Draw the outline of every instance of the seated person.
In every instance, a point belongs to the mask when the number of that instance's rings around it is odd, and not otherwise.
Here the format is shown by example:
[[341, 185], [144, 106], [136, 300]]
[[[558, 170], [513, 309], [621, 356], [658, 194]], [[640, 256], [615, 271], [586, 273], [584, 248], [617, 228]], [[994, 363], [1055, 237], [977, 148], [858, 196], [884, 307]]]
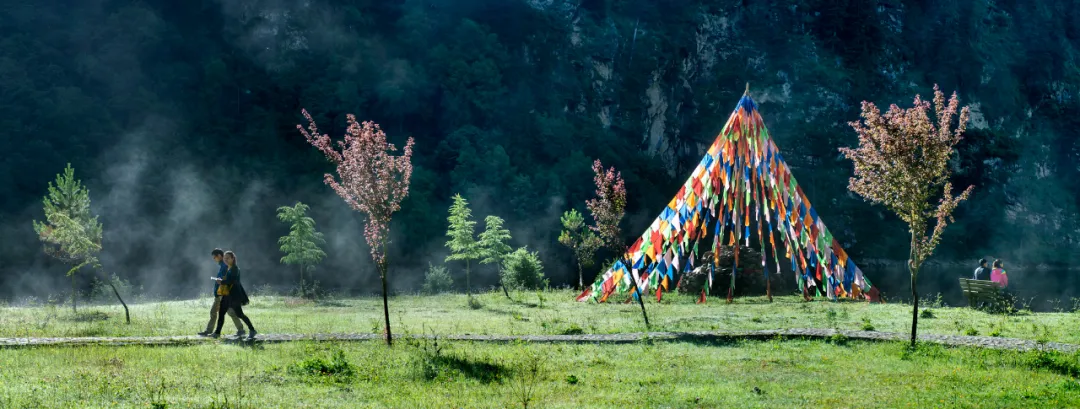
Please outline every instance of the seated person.
[[995, 282], [1002, 288], [1006, 288], [1008, 284], [1008, 277], [1003, 267], [1003, 262], [1000, 260], [995, 260], [993, 264], [993, 269], [990, 276], [991, 281]]

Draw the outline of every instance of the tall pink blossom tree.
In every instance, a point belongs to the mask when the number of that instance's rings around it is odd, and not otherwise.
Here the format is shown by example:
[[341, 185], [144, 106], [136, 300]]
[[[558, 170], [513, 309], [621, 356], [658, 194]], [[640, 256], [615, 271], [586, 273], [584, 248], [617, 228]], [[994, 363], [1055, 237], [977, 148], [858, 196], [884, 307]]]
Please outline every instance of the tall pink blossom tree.
[[[625, 257], [629, 249], [622, 241], [620, 223], [624, 216], [627, 199], [627, 194], [624, 181], [621, 176], [621, 172], [617, 172], [613, 166], [605, 171], [600, 160], [595, 160], [592, 167], [596, 186], [596, 198], [587, 200], [586, 205], [592, 214], [594, 221], [594, 225], [588, 228], [596, 232], [604, 246], [617, 253], [620, 258]], [[640, 289], [634, 281], [634, 289], [641, 308], [645, 325], [649, 328], [649, 323]]]
[[367, 215], [367, 221], [364, 232], [373, 259], [379, 271], [382, 283], [386, 343], [392, 346], [392, 338], [388, 307], [387, 265], [386, 249], [389, 238], [389, 226], [393, 214], [400, 209], [400, 203], [408, 194], [412, 170], [411, 159], [414, 140], [410, 137], [407, 141], [401, 156], [392, 155], [398, 149], [387, 141], [386, 135], [375, 122], [367, 121], [360, 124], [352, 114], [347, 115], [347, 129], [343, 140], [334, 144], [328, 135], [319, 133], [314, 120], [306, 110], [301, 111], [309, 123], [307, 131], [299, 124], [297, 128], [311, 145], [315, 146], [336, 166], [337, 178], [327, 172], [323, 179], [350, 207]]
[[[908, 224], [911, 237], [908, 266], [910, 274], [913, 305], [911, 345], [915, 346], [917, 329], [918, 309], [917, 277], [921, 266], [933, 253], [947, 224], [953, 221], [952, 214], [960, 202], [967, 199], [973, 187], [970, 186], [957, 196], [953, 196], [949, 164], [954, 152], [954, 146], [961, 140], [969, 118], [969, 107], [959, 109], [958, 125], [953, 130], [953, 120], [959, 108], [959, 102], [955, 91], [946, 104], [944, 95], [935, 84], [933, 103], [936, 118], [931, 119], [928, 113], [932, 104], [916, 95], [913, 108], [903, 109], [893, 103], [884, 117], [874, 104], [864, 101], [862, 105], [862, 120], [849, 123], [858, 134], [859, 146], [855, 148], [840, 148], [843, 155], [854, 162], [854, 176], [849, 181], [849, 189], [871, 202], [885, 206]], [[933, 229], [928, 232], [930, 219], [936, 219]], [[935, 207], [933, 202], [937, 192], [942, 192]]]

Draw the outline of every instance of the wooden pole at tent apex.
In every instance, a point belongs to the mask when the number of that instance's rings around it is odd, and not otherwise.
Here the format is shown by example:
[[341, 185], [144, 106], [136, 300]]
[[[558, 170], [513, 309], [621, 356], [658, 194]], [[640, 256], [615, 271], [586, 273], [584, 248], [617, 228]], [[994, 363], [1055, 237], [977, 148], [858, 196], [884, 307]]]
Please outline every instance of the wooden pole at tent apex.
[[745, 90], [744, 92], [744, 96], [749, 96], [749, 81], [748, 83], [747, 81]]

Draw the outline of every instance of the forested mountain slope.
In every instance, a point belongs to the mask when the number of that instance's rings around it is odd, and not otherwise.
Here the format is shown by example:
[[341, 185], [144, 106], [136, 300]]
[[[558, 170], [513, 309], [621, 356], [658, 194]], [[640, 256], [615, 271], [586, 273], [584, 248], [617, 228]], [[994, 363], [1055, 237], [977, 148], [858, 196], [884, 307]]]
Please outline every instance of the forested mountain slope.
[[208, 251], [217, 245], [236, 249], [243, 262], [267, 281], [292, 279], [277, 262], [276, 238], [288, 231], [274, 219], [274, 208], [300, 200], [312, 204], [314, 218], [327, 233], [329, 258], [318, 274], [325, 285], [364, 289], [375, 275], [362, 248], [360, 215], [349, 211], [320, 181], [331, 168], [295, 129], [302, 107], [313, 113], [325, 131], [340, 137], [346, 112], [379, 122], [395, 142], [417, 138], [412, 193], [395, 219], [391, 264], [398, 270], [397, 289], [418, 287], [419, 270], [444, 256], [446, 212], [454, 192], [468, 196], [477, 215], [495, 214], [506, 218], [518, 244], [541, 250], [555, 283], [570, 282], [570, 255], [556, 243], [559, 214], [592, 196], [590, 164], [596, 157], [622, 171], [630, 195], [627, 239], [646, 227], [700, 158], [748, 83], [772, 134], [822, 218], [857, 259], [906, 259], [908, 236], [900, 221], [846, 191], [851, 168], [836, 149], [856, 143], [848, 122], [857, 119], [861, 100], [909, 105], [916, 92], [928, 97], [935, 82], [973, 108], [972, 120], [954, 167], [956, 186], [977, 185], [971, 200], [961, 205], [935, 260], [964, 260], [993, 255], [1018, 264], [1069, 263], [1080, 242], [1080, 0], [830, 1], [462, 0], [364, 0], [2, 1], [0, 30], [0, 284], [15, 293], [49, 290], [62, 271], [43, 257], [29, 220], [39, 218], [46, 185], [70, 161], [87, 184], [105, 227], [105, 266], [167, 294], [202, 284]]

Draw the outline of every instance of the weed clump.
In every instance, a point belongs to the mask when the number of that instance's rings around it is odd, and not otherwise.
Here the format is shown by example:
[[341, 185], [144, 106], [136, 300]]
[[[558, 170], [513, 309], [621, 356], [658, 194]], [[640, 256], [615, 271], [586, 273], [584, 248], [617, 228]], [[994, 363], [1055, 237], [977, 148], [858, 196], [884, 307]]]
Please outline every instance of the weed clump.
[[835, 345], [842, 346], [847, 344], [850, 338], [843, 334], [838, 332], [834, 334], [828, 338], [828, 342], [829, 342]]
[[862, 324], [861, 329], [864, 331], [875, 331], [875, 327], [871, 322], [869, 318], [864, 317], [862, 320]]
[[581, 327], [576, 324], [571, 324], [571, 325], [562, 331], [562, 335], [579, 335], [584, 333], [584, 331]]
[[467, 304], [470, 309], [477, 310], [483, 308], [483, 304], [475, 297], [470, 296], [469, 295]]
[[1080, 377], [1080, 355], [1074, 354], [1066, 354], [1056, 351], [1039, 350], [1035, 352], [1029, 353], [1024, 362], [1030, 368], [1036, 370], [1046, 370], [1063, 375], [1075, 378]]
[[322, 379], [340, 382], [344, 382], [349, 380], [356, 374], [356, 368], [347, 359], [343, 351], [339, 349], [333, 351], [328, 358], [320, 356], [308, 358], [293, 364], [288, 367], [288, 373], [297, 376], [318, 379]]

